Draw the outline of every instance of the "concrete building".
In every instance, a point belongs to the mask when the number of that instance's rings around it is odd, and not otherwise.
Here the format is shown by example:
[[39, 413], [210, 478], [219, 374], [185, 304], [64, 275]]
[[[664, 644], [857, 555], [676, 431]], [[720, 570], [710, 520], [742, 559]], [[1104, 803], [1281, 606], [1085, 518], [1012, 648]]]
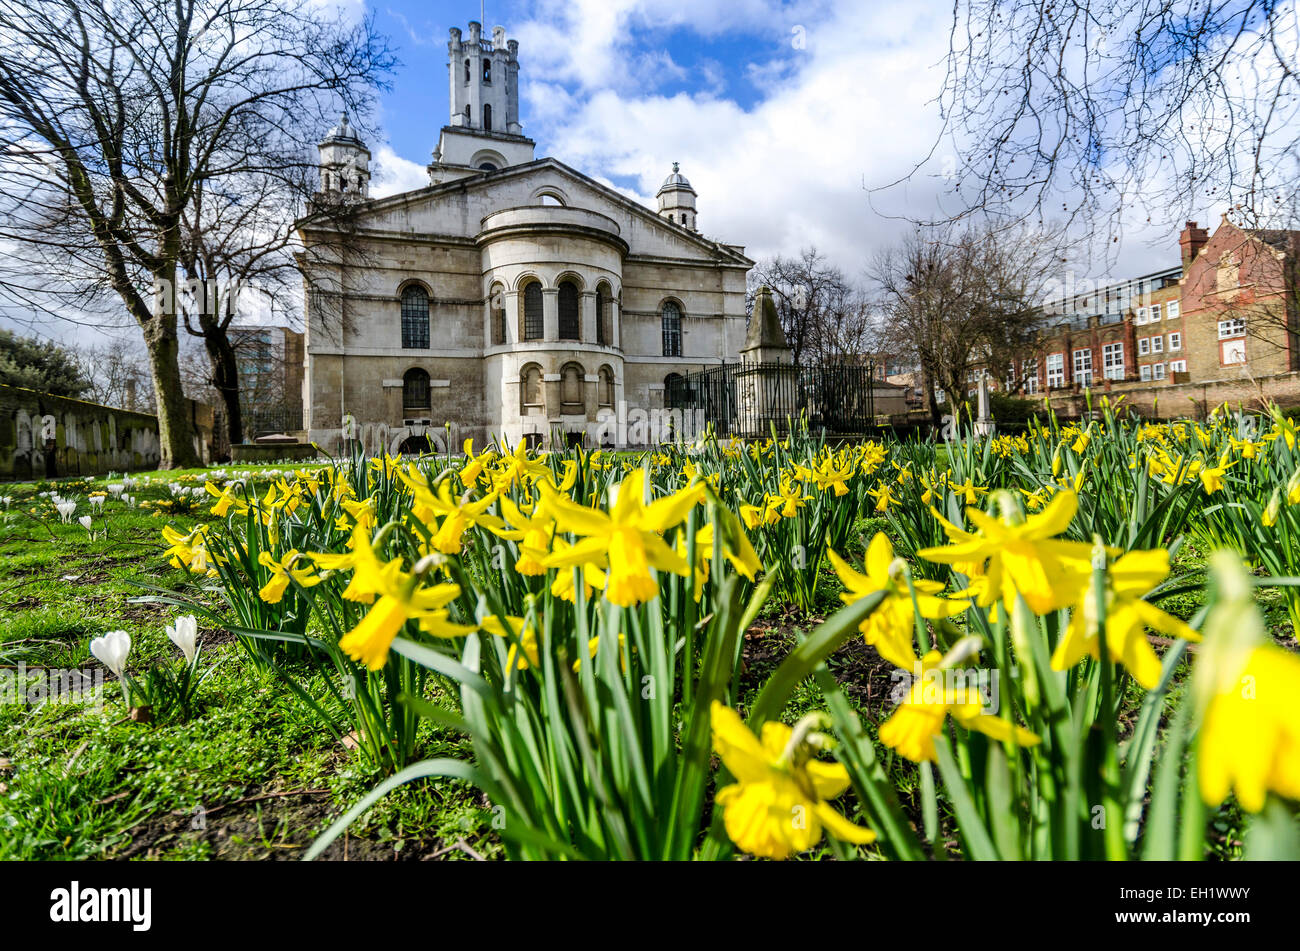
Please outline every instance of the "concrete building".
[[499, 436], [507, 440], [608, 443], [604, 421], [623, 404], [646, 411], [662, 407], [665, 386], [675, 376], [736, 360], [745, 336], [746, 274], [753, 264], [740, 247], [710, 239], [698, 231], [696, 192], [675, 163], [651, 209], [552, 158], [537, 159], [519, 119], [519, 46], [498, 27], [485, 39], [479, 24], [470, 22], [468, 36], [453, 28], [447, 45], [451, 111], [428, 168], [429, 186], [377, 200], [369, 197], [368, 150], [345, 117], [321, 142], [321, 190], [300, 227], [306, 296], [305, 424], [311, 439], [332, 450], [345, 426], [372, 449], [421, 446], [427, 432], [438, 443]]
[[241, 409], [247, 442], [267, 432], [292, 433], [303, 430], [305, 335], [286, 326], [270, 325], [232, 324], [228, 329], [228, 335], [236, 355]]

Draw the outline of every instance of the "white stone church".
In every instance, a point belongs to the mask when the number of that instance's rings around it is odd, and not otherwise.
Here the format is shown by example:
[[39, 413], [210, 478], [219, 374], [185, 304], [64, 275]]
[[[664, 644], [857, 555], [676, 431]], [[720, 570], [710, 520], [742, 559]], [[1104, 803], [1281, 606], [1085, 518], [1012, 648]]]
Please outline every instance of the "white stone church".
[[301, 231], [307, 304], [304, 398], [310, 439], [333, 450], [346, 427], [373, 449], [423, 445], [426, 430], [443, 447], [448, 423], [453, 449], [466, 437], [551, 444], [617, 445], [630, 439], [611, 436], [610, 418], [621, 411], [660, 409], [673, 378], [737, 359], [746, 334], [746, 276], [753, 263], [739, 246], [720, 243], [699, 233], [695, 191], [675, 165], [658, 192], [655, 211], [552, 158], [537, 159], [519, 121], [519, 45], [498, 26], [488, 39], [473, 21], [467, 37], [453, 27], [449, 38], [450, 121], [441, 131], [426, 187], [377, 200], [368, 197], [370, 152], [344, 117], [320, 145], [320, 192]]

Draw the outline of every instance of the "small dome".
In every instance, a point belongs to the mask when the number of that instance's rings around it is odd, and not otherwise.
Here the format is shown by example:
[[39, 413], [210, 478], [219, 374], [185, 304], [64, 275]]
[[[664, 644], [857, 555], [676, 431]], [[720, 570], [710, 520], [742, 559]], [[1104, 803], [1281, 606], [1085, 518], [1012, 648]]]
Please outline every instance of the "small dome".
[[321, 144], [338, 143], [344, 143], [358, 146], [364, 148], [364, 144], [351, 124], [347, 112], [343, 112], [337, 125], [331, 128]]
[[679, 171], [679, 163], [673, 162], [672, 172], [664, 181], [656, 195], [661, 194], [665, 191], [677, 189], [689, 190], [694, 195], [695, 191], [686, 178]]

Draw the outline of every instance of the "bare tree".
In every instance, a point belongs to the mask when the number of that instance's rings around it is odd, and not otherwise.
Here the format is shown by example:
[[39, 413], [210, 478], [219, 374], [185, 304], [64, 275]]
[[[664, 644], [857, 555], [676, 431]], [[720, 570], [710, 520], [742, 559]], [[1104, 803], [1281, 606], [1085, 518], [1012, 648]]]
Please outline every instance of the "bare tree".
[[1300, 7], [1289, 0], [960, 0], [954, 6], [947, 75], [939, 101], [955, 155], [946, 161], [959, 216], [974, 211], [1008, 214], [1018, 219], [1082, 218], [1092, 234], [1105, 219], [1115, 230], [1121, 213], [1132, 222], [1135, 203], [1147, 205], [1148, 218], [1181, 220], [1209, 201], [1232, 209], [1241, 220], [1262, 225], [1288, 206], [1300, 190]]
[[[207, 288], [238, 285], [251, 268], [264, 275], [266, 261], [283, 253], [290, 230], [278, 209], [300, 191], [314, 161], [309, 145], [341, 103], [364, 112], [373, 89], [393, 63], [371, 20], [357, 24], [306, 0], [0, 0], [0, 192], [6, 196], [0, 239], [15, 242], [22, 255], [10, 262], [3, 289], [11, 298], [62, 313], [110, 293], [119, 299], [143, 335], [157, 407], [163, 467], [195, 465], [197, 454], [179, 366], [178, 313], [188, 305], [176, 289], [201, 280]], [[221, 295], [203, 291], [188, 326], [212, 343], [208, 347], [223, 399], [237, 386], [222, 340]]]
[[801, 250], [797, 258], [777, 256], [758, 265], [750, 277], [754, 286], [765, 284], [771, 289], [780, 320], [796, 364], [807, 365], [843, 363], [859, 359], [867, 348], [871, 331], [866, 299], [840, 269], [830, 264], [815, 246]]
[[920, 367], [932, 420], [939, 422], [938, 391], [955, 407], [965, 400], [973, 373], [990, 370], [1001, 375], [1010, 364], [1018, 364], [1031, 351], [1042, 320], [1042, 303], [1051, 271], [1057, 261], [1054, 236], [1022, 230], [947, 226], [915, 231], [897, 245], [880, 253], [869, 270], [881, 294], [881, 340], [890, 353], [911, 359]]

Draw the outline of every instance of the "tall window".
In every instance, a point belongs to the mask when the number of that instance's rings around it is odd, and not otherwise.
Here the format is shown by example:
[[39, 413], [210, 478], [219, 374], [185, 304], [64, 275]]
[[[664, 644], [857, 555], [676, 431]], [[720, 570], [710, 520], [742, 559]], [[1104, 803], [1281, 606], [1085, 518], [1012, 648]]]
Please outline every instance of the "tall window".
[[403, 375], [403, 414], [407, 417], [412, 417], [422, 413], [428, 413], [431, 407], [430, 392], [430, 378], [427, 372], [419, 368], [412, 368]]
[[559, 285], [558, 302], [558, 321], [559, 338], [563, 340], [580, 340], [579, 298], [577, 287], [570, 281], [564, 281]]
[[1176, 300], [1167, 303], [1166, 307], [1167, 313], [1167, 319], [1172, 320], [1179, 318], [1180, 308], [1180, 302]]
[[492, 286], [490, 293], [489, 304], [491, 331], [491, 337], [493, 345], [504, 345], [506, 341], [506, 316], [503, 287], [498, 284]]
[[418, 285], [410, 285], [403, 291], [401, 301], [402, 347], [406, 349], [429, 349], [430, 343], [429, 297], [424, 288]]
[[1124, 351], [1122, 342], [1104, 344], [1103, 349], [1103, 372], [1105, 378], [1113, 380], [1123, 380], [1125, 375], [1124, 362]]
[[608, 315], [608, 293], [606, 285], [602, 284], [597, 286], [596, 295], [596, 342], [600, 345], [609, 345], [610, 341], [609, 329], [607, 325]]
[[1046, 365], [1046, 382], [1048, 387], [1059, 387], [1064, 385], [1064, 362], [1063, 353], [1048, 354], [1045, 361]]
[[669, 301], [664, 304], [661, 318], [663, 350], [663, 356], [681, 357], [682, 353], [681, 330], [681, 311], [676, 303]]
[[571, 363], [564, 366], [561, 371], [561, 413], [571, 415], [579, 415], [585, 413], [584, 382], [584, 370], [580, 365]]
[[484, 131], [492, 131], [492, 110], [490, 104], [484, 104], [483, 109], [483, 127]]
[[542, 377], [541, 368], [535, 364], [529, 364], [522, 369], [520, 383], [521, 415], [527, 415], [531, 408], [540, 408], [543, 404]]
[[542, 296], [542, 288], [539, 282], [534, 281], [527, 285], [524, 292], [524, 328], [523, 339], [528, 340], [538, 340], [542, 338], [544, 333], [544, 325]]
[[469, 59], [464, 60], [464, 83], [467, 84], [471, 82], [471, 63]]
[[1073, 377], [1075, 382], [1083, 386], [1091, 386], [1093, 374], [1092, 353], [1091, 349], [1082, 349], [1073, 351]]
[[598, 373], [599, 380], [598, 385], [598, 406], [612, 406], [614, 402], [615, 381], [613, 371], [607, 366], [602, 366]]
[[482, 62], [483, 72], [483, 83], [491, 82], [491, 60], [488, 58], [484, 58]]
[[1022, 365], [1023, 387], [1023, 392], [1027, 395], [1032, 395], [1038, 393], [1039, 389], [1038, 368], [1038, 363], [1037, 359], [1030, 359], [1024, 361]]
[[464, 124], [468, 127], [472, 125], [472, 119], [471, 106], [467, 104], [464, 109]]

